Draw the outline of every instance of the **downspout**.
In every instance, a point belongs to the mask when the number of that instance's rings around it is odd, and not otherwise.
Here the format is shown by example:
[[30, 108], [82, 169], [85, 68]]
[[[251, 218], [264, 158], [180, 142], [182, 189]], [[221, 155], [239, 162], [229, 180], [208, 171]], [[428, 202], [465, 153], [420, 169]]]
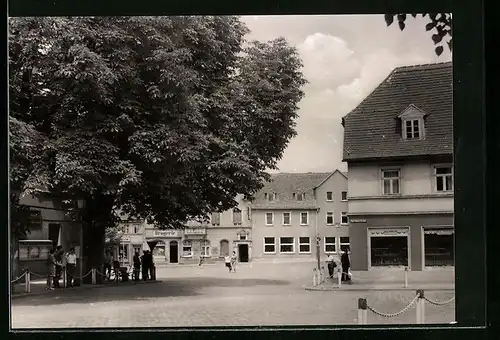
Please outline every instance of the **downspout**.
[[317, 263], [317, 268], [319, 271], [321, 267], [320, 254], [320, 242], [319, 227], [318, 220], [320, 208], [317, 208], [316, 213], [316, 245]]

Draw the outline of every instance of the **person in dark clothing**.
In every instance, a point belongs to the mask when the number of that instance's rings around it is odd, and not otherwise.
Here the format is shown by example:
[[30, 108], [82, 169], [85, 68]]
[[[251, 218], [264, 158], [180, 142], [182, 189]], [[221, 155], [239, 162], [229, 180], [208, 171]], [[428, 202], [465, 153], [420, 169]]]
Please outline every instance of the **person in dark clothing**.
[[64, 252], [61, 245], [59, 245], [58, 247], [57, 245], [54, 255], [56, 262], [55, 274], [53, 280], [53, 287], [56, 288], [60, 288], [60, 284], [59, 282], [61, 277], [62, 269], [62, 263]]
[[134, 273], [134, 280], [137, 281], [139, 280], [141, 264], [141, 260], [140, 257], [139, 252], [136, 252], [134, 255], [133, 259]]
[[147, 254], [147, 261], [149, 274], [149, 278], [150, 280], [154, 280], [155, 279], [154, 268], [153, 257], [152, 252], [148, 251]]
[[345, 282], [350, 282], [351, 280], [349, 273], [350, 264], [349, 253], [348, 255], [349, 249], [347, 249], [342, 253], [341, 257], [342, 275], [341, 280]]
[[143, 254], [141, 257], [142, 269], [142, 277], [145, 282], [148, 278], [148, 262], [147, 255], [148, 251], [144, 249]]

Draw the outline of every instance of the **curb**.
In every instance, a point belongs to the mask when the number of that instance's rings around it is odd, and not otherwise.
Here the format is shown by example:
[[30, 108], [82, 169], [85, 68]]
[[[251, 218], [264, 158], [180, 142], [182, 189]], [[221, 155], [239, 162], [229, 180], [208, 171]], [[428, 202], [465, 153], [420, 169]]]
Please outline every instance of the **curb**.
[[22, 293], [10, 295], [12, 300], [21, 298], [41, 296], [56, 293], [62, 293], [64, 294], [68, 292], [75, 292], [83, 290], [87, 290], [99, 288], [117, 287], [121, 287], [130, 286], [141, 284], [148, 284], [159, 283], [163, 280], [155, 280], [153, 281], [142, 281], [131, 283], [124, 284], [122, 283], [113, 284], [113, 283], [108, 284], [90, 285], [75, 287], [77, 289], [62, 289], [51, 291], [45, 290], [40, 292], [34, 293]]
[[[371, 291], [415, 291], [418, 287], [410, 287], [406, 288], [402, 287], [401, 288], [395, 287], [376, 287], [372, 288], [366, 287], [365, 288], [359, 287], [360, 288], [352, 287], [347, 288], [331, 287], [319, 287], [303, 286], [304, 289], [308, 291], [323, 291], [344, 292], [355, 291], [360, 292], [360, 291], [364, 292]], [[450, 288], [446, 287], [442, 288], [424, 288], [420, 287], [419, 289], [422, 289], [426, 291], [455, 291], [455, 288]]]

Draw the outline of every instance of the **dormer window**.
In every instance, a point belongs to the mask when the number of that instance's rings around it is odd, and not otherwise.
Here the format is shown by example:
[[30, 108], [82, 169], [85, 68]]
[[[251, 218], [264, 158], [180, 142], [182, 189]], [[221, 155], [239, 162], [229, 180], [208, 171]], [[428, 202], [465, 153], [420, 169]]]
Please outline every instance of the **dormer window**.
[[296, 198], [297, 196], [297, 201], [303, 201], [304, 199], [304, 194], [302, 193], [297, 193]]
[[401, 119], [402, 133], [402, 138], [405, 140], [418, 140], [424, 138], [424, 118], [427, 114], [423, 111], [415, 106], [416, 105], [410, 104], [397, 118]]
[[272, 201], [276, 200], [277, 195], [275, 194], [277, 193], [269, 193], [271, 194], [266, 194], [268, 199], [268, 201]]

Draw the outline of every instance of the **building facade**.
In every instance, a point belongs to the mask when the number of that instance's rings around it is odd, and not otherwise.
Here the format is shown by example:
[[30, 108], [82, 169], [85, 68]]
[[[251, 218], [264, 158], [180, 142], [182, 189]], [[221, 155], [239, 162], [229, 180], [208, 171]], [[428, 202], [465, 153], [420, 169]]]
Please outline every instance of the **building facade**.
[[421, 270], [438, 266], [450, 266], [454, 265], [453, 177], [452, 86], [452, 72], [451, 63], [444, 63], [396, 68], [357, 108], [343, 118], [344, 134], [344, 159], [348, 164], [348, 203], [351, 249], [351, 262], [353, 270], [367, 270], [379, 268], [408, 267], [412, 270]]
[[275, 261], [286, 260], [294, 260], [313, 261], [317, 259], [318, 249], [321, 259], [330, 254], [337, 253], [343, 240], [348, 247], [349, 239], [348, 224], [342, 223], [347, 215], [347, 202], [341, 198], [347, 198], [347, 179], [346, 174], [336, 171], [332, 173], [281, 173], [273, 175], [271, 180], [257, 194], [252, 204], [252, 229], [253, 255], [254, 259]]

